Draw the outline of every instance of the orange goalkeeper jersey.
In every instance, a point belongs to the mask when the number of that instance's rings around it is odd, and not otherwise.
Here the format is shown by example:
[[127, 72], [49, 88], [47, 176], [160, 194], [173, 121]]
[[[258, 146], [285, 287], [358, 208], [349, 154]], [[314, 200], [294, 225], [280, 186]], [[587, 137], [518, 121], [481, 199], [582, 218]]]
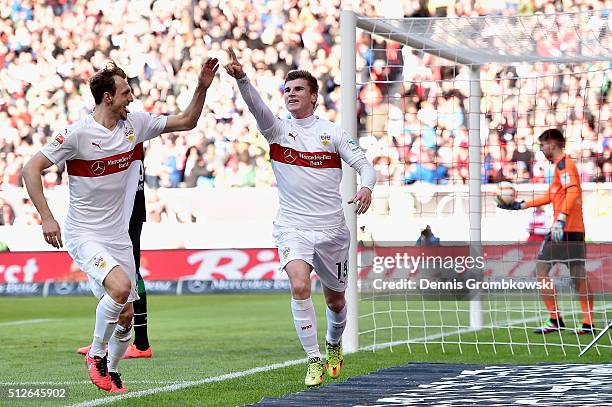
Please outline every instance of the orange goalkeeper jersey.
[[565, 231], [570, 232], [580, 232], [584, 233], [584, 226], [582, 212], [582, 192], [580, 178], [578, 170], [573, 160], [569, 156], [564, 156], [555, 162], [555, 168], [552, 182], [547, 192], [544, 196], [537, 198], [532, 201], [526, 202], [525, 207], [527, 208], [545, 205], [552, 202], [554, 214], [554, 220], [558, 219], [559, 214], [563, 213], [567, 215]]

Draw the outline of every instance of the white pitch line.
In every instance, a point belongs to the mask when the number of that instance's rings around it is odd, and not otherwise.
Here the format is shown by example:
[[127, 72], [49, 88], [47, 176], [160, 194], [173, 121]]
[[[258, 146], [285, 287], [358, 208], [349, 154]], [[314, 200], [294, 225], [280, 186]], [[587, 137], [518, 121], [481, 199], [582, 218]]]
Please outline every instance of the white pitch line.
[[58, 319], [30, 319], [28, 320], [20, 320], [4, 322], [0, 322], [0, 327], [11, 326], [23, 325], [27, 324], [31, 324], [44, 323], [52, 321], [56, 321]]
[[[108, 404], [116, 401], [166, 392], [172, 392], [177, 390], [200, 385], [234, 379], [272, 370], [283, 368], [307, 362], [306, 358], [302, 359], [297, 359], [275, 364], [253, 368], [248, 370], [211, 377], [198, 380], [181, 382], [166, 386], [133, 392], [120, 395], [101, 398], [70, 405], [66, 407], [91, 407]], [[457, 334], [471, 332], [475, 330], [471, 328], [460, 329], [446, 333], [441, 333], [411, 340], [410, 342], [423, 342]], [[391, 347], [395, 345], [408, 343], [405, 341], [396, 341], [360, 349], [361, 351], [376, 350]], [[514, 320], [508, 321], [509, 325], [515, 325], [539, 321], [542, 317], [532, 317], [518, 320]], [[489, 324], [483, 328], [503, 328], [496, 324]], [[594, 308], [607, 309], [610, 307], [596, 307]], [[578, 313], [576, 311], [570, 314]]]
[[116, 401], [166, 392], [170, 392], [185, 388], [191, 387], [203, 384], [224, 381], [251, 375], [258, 373], [274, 370], [307, 362], [307, 358], [304, 358], [254, 368], [239, 372], [226, 374], [193, 381], [188, 381], [162, 387], [138, 391], [121, 395], [96, 399], [68, 406], [69, 407], [90, 407], [112, 403]]
[[[13, 382], [0, 382], [0, 386], [21, 386], [19, 385], [28, 386], [65, 386], [78, 385], [89, 384], [92, 382], [88, 380], [84, 380], [80, 381], [59, 381], [55, 382], [51, 381], [35, 381]], [[149, 380], [130, 380], [125, 382], [128, 386], [130, 383], [135, 384], [153, 384], [162, 385], [182, 383], [186, 382], [186, 380], [163, 381]]]

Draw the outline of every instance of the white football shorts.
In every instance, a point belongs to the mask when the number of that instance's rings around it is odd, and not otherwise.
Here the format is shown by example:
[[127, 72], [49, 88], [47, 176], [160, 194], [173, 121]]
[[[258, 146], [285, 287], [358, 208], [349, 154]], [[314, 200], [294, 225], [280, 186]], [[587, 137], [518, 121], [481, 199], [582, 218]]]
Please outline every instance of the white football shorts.
[[282, 269], [290, 262], [297, 259], [302, 260], [312, 266], [324, 286], [336, 292], [345, 292], [348, 276], [348, 257], [350, 242], [350, 233], [347, 227], [343, 225], [333, 229], [323, 230], [307, 230], [291, 227], [274, 225], [273, 235], [278, 251]]
[[111, 243], [92, 240], [79, 241], [73, 244], [67, 242], [66, 246], [69, 254], [81, 269], [88, 275], [90, 287], [93, 293], [97, 298], [101, 298], [106, 292], [102, 284], [107, 275], [114, 267], [119, 266], [126, 272], [131, 283], [131, 290], [128, 298], [128, 302], [132, 302], [139, 299], [138, 292], [136, 285], [136, 269], [131, 242], [128, 238], [126, 242], [115, 242]]

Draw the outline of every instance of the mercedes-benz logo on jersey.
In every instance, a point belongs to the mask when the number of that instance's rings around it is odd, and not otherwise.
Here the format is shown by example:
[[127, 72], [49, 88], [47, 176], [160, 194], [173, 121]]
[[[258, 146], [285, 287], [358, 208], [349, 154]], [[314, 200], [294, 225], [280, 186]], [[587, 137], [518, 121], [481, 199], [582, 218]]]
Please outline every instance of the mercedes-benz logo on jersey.
[[105, 169], [105, 165], [103, 161], [99, 160], [93, 163], [91, 167], [92, 173], [95, 175], [101, 175], [104, 173]]
[[286, 163], [290, 163], [294, 162], [297, 158], [297, 156], [294, 150], [290, 149], [286, 149], [283, 154], [284, 159]]

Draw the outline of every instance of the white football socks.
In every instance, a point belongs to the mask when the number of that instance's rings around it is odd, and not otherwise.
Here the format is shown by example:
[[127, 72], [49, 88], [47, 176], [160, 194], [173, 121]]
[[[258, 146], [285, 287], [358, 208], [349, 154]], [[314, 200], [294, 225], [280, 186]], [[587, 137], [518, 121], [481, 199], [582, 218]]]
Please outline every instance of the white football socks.
[[342, 335], [346, 325], [347, 305], [345, 304], [342, 310], [337, 313], [333, 311], [328, 307], [326, 309], [327, 325], [327, 329], [326, 340], [329, 344], [333, 345], [337, 345], [341, 341]]
[[131, 334], [131, 324], [127, 328], [117, 324], [108, 346], [108, 372], [117, 372], [119, 360], [121, 360], [125, 354], [130, 344]]
[[91, 348], [88, 355], [91, 357], [97, 356], [104, 357], [106, 353], [106, 346], [116, 328], [119, 316], [125, 305], [117, 303], [108, 295], [104, 295], [101, 300], [100, 300], [96, 310], [96, 318], [94, 331], [94, 335]]
[[317, 329], [315, 312], [311, 298], [303, 300], [297, 300], [292, 298], [291, 305], [296, 330], [299, 338], [304, 350], [307, 354], [309, 358], [319, 357], [320, 359], [321, 356], [317, 339]]

